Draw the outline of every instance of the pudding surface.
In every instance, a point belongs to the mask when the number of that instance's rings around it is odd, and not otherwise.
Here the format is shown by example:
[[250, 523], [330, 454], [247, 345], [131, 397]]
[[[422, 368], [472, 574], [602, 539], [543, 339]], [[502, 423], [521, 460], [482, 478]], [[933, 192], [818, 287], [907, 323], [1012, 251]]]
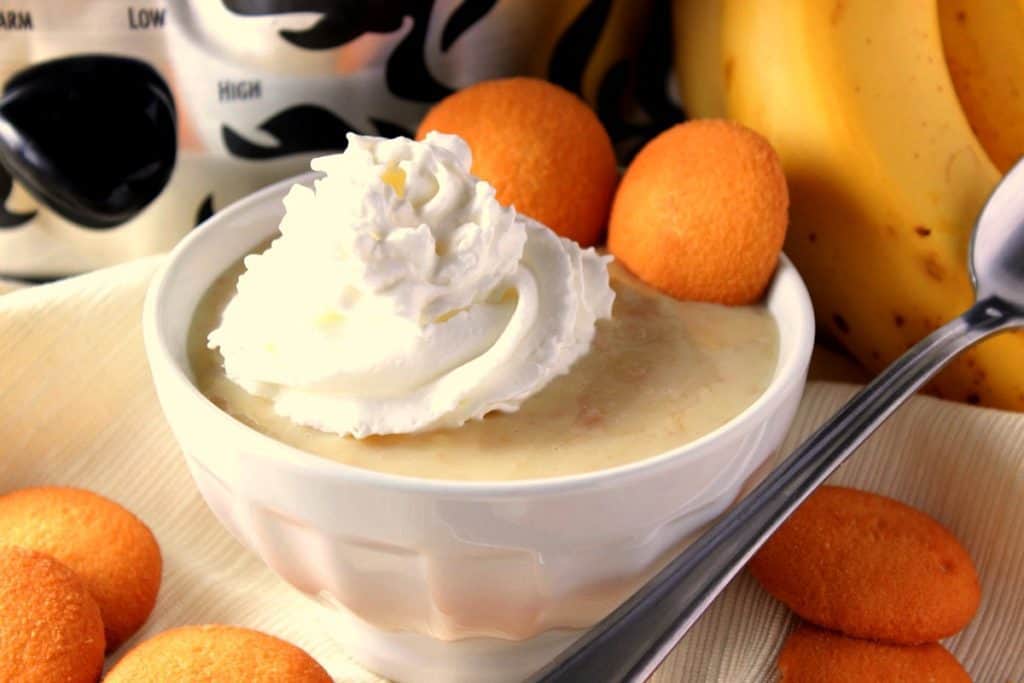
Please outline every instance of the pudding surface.
[[678, 301], [647, 287], [616, 263], [610, 266], [612, 285], [616, 293], [612, 319], [599, 321], [591, 350], [573, 365], [569, 373], [557, 378], [511, 413], [493, 413], [459, 428], [404, 435], [372, 436], [359, 440], [302, 426], [276, 413], [270, 400], [249, 394], [225, 376], [220, 352], [207, 348], [207, 334], [216, 327], [243, 268], [241, 262], [218, 278], [199, 304], [189, 335], [189, 357], [197, 388], [220, 408], [253, 428], [293, 447], [356, 467], [420, 478], [489, 481], [546, 478], [600, 470], [655, 456], [706, 435], [743, 411], [763, 393], [775, 372], [778, 354], [778, 331], [775, 321], [763, 306], [734, 306]]

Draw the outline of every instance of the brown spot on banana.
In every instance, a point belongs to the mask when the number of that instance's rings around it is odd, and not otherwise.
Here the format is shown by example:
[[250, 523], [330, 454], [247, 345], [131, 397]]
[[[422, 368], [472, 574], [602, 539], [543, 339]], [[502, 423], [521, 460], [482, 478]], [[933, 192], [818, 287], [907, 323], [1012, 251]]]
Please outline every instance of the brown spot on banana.
[[946, 274], [945, 268], [940, 263], [934, 254], [928, 254], [924, 260], [924, 267], [928, 276], [937, 281], [941, 281], [945, 278]]
[[845, 0], [837, 0], [833, 5], [830, 15], [830, 22], [834, 25], [840, 23], [845, 7]]

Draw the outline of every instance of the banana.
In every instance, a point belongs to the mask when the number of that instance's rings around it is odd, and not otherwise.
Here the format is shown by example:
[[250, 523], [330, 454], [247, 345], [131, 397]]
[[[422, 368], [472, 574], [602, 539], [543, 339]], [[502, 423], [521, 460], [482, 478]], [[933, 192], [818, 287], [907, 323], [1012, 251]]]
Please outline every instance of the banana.
[[1000, 170], [1007, 171], [1024, 153], [1024, 0], [938, 0], [939, 16], [945, 54], [954, 86], [971, 126], [992, 160]]
[[722, 67], [721, 33], [722, 0], [677, 0], [672, 7], [673, 36], [675, 44], [675, 58], [674, 62], [680, 97], [687, 114], [694, 118], [720, 118], [726, 116], [725, 89], [726, 72]]
[[[699, 66], [684, 69], [680, 77], [703, 78], [704, 88], [720, 87], [725, 114], [767, 136], [782, 158], [791, 191], [791, 221], [786, 248], [810, 288], [819, 321], [869, 370], [877, 372], [928, 333], [961, 312], [974, 300], [966, 266], [968, 245], [975, 218], [1001, 175], [974, 135], [961, 108], [944, 60], [937, 6], [925, 0], [758, 0], [718, 0], [719, 12], [707, 25], [719, 25], [719, 58], [705, 54]], [[930, 389], [939, 396], [1024, 411], [1024, 334], [1007, 333], [970, 350], [941, 373]], [[703, 93], [695, 103], [683, 101], [693, 115], [711, 114], [705, 103], [716, 101], [716, 93]], [[677, 17], [686, 13], [692, 0], [677, 1]], [[679, 84], [684, 96], [698, 86]]]

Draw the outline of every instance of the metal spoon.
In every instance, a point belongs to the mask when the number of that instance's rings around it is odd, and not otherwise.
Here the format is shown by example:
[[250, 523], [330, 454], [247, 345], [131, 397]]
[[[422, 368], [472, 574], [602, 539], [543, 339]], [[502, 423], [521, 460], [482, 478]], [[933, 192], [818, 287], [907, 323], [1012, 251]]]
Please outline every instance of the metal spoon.
[[873, 432], [915, 391], [962, 350], [995, 333], [1024, 326], [1024, 161], [1020, 161], [1004, 178], [981, 211], [973, 235], [968, 262], [976, 293], [976, 303], [964, 313], [919, 342], [872, 381], [811, 436], [743, 500], [623, 604], [547, 666], [528, 680], [536, 683], [645, 681], [717, 596], [779, 525]]
[[38, 200], [71, 221], [90, 228], [110, 228], [131, 219], [161, 193], [171, 175], [176, 159], [176, 113], [171, 92], [164, 80], [152, 67], [136, 59], [109, 55], [82, 55], [43, 62], [19, 72], [7, 83], [0, 104], [0, 163]]

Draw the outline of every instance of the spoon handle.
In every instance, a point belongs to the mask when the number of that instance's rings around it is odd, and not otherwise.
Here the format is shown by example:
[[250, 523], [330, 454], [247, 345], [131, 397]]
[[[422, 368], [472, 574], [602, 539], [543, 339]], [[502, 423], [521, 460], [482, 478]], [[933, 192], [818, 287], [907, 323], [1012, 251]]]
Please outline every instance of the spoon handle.
[[1024, 323], [1021, 312], [993, 297], [982, 301], [911, 348], [840, 409], [744, 499], [610, 615], [529, 680], [534, 683], [580, 681], [637, 682], [646, 680], [716, 597], [778, 526], [876, 429], [905, 401], [957, 354], [987, 336]]

